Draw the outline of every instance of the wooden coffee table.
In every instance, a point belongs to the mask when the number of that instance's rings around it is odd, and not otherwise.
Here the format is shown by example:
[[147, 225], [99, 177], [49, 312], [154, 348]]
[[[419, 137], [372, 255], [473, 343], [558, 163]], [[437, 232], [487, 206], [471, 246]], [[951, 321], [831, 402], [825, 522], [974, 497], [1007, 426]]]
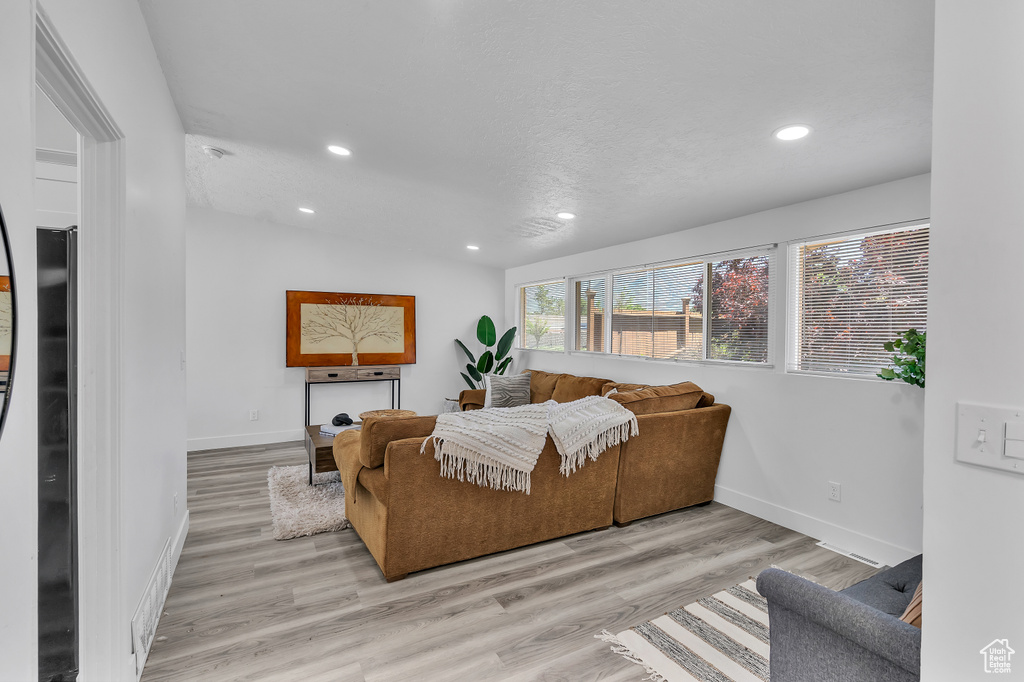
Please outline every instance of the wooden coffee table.
[[[320, 425], [306, 425], [305, 447], [307, 451], [309, 464], [309, 483], [313, 485], [313, 474], [338, 470], [333, 454], [333, 437], [320, 434]], [[353, 422], [358, 425], [362, 422]]]

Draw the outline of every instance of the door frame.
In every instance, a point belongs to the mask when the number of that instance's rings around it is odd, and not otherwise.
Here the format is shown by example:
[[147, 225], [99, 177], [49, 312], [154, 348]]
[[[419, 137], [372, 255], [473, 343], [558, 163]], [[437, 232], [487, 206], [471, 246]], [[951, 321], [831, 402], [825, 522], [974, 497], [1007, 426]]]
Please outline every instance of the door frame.
[[35, 28], [35, 69], [37, 85], [79, 133], [78, 163], [79, 169], [79, 367], [78, 472], [80, 640], [80, 681], [134, 679], [135, 670], [122, 579], [122, 397], [123, 289], [126, 188], [124, 135], [83, 73], [44, 9], [37, 4]]

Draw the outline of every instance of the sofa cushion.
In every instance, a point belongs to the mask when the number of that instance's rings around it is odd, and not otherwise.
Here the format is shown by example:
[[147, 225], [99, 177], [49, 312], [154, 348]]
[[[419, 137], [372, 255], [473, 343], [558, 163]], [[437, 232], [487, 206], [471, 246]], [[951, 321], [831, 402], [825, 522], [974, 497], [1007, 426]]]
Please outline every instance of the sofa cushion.
[[388, 482], [385, 476], [385, 472], [383, 467], [379, 467], [373, 469], [361, 468], [357, 476], [357, 481], [364, 487], [381, 503], [386, 505], [388, 501]]
[[515, 407], [530, 404], [531, 395], [530, 391], [531, 377], [525, 373], [508, 377], [491, 375], [484, 376], [486, 390], [484, 402], [484, 408], [497, 407]]
[[562, 375], [538, 370], [526, 370], [530, 375], [530, 402], [534, 404], [546, 402], [551, 399], [558, 380]]
[[429, 436], [433, 431], [436, 421], [436, 416], [396, 417], [372, 417], [363, 421], [360, 437], [360, 448], [359, 459], [363, 466], [371, 469], [383, 466], [387, 446], [391, 441], [407, 438]]
[[844, 595], [898, 618], [905, 611], [922, 576], [922, 556], [918, 555], [891, 568], [880, 572], [869, 578], [841, 591]]
[[610, 394], [610, 399], [621, 404], [635, 414], [639, 415], [686, 410], [696, 407], [703, 394], [702, 390], [696, 385], [691, 382], [684, 382], [679, 384], [664, 386], [655, 386], [639, 390]]
[[920, 581], [914, 593], [911, 601], [900, 618], [903, 621], [918, 628], [922, 627], [923, 584], [923, 581]]
[[587, 377], [579, 377], [568, 374], [564, 374], [559, 377], [551, 398], [560, 403], [569, 402], [590, 396], [602, 396], [602, 388], [610, 382], [606, 379]]
[[701, 397], [696, 406], [697, 408], [708, 407], [714, 405], [715, 401], [715, 395], [704, 392]]
[[607, 396], [610, 392], [614, 390], [617, 392], [627, 392], [649, 388], [649, 385], [643, 384], [632, 384], [626, 383], [608, 382], [602, 389], [602, 395]]

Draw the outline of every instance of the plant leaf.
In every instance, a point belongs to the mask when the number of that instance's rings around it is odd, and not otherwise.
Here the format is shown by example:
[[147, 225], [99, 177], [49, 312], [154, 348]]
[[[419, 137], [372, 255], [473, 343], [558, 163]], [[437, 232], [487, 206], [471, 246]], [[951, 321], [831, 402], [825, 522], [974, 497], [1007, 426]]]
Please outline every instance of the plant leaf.
[[493, 346], [496, 341], [496, 332], [494, 324], [489, 316], [485, 315], [479, 319], [477, 330], [477, 337], [480, 343], [488, 347]]
[[469, 375], [477, 381], [482, 381], [482, 376], [475, 366], [471, 364], [467, 364], [466, 367], [469, 373]]
[[506, 370], [511, 362], [513, 357], [507, 357], [498, 365], [495, 371], [496, 374], [503, 375]]
[[476, 363], [476, 359], [473, 354], [465, 345], [465, 344], [458, 339], [455, 339], [456, 344], [464, 351], [468, 358], [471, 363]]
[[888, 380], [892, 380], [896, 378], [895, 372], [891, 369], [886, 368], [881, 370], [877, 376], [883, 379]]
[[474, 390], [478, 388], [478, 385], [465, 373], [459, 373], [465, 380], [470, 387], [470, 388]]
[[513, 343], [517, 327], [513, 327], [506, 331], [498, 342], [496, 352], [496, 361], [500, 361], [508, 355]]
[[883, 343], [883, 347], [886, 351], [893, 352], [895, 351], [894, 343], [890, 341]]
[[488, 350], [482, 355], [477, 364], [477, 369], [482, 373], [489, 373], [494, 365], [494, 355]]

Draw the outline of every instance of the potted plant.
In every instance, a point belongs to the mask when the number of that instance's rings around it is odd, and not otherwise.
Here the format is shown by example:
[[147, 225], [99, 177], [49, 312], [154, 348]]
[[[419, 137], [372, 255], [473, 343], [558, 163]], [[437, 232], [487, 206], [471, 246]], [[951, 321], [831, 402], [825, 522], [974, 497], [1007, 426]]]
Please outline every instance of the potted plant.
[[477, 327], [477, 340], [486, 347], [478, 360], [462, 341], [455, 339], [456, 344], [464, 351], [470, 362], [466, 366], [466, 372], [460, 373], [472, 390], [484, 387], [483, 378], [486, 374], [504, 375], [512, 360], [510, 353], [517, 328], [513, 327], [508, 330], [498, 340], [495, 325], [489, 316], [485, 315], [480, 318]]
[[896, 339], [883, 344], [884, 349], [894, 353], [892, 360], [893, 367], [882, 369], [876, 376], [886, 380], [900, 379], [907, 383], [925, 388], [925, 364], [926, 332], [919, 332], [915, 329], [909, 329]]

